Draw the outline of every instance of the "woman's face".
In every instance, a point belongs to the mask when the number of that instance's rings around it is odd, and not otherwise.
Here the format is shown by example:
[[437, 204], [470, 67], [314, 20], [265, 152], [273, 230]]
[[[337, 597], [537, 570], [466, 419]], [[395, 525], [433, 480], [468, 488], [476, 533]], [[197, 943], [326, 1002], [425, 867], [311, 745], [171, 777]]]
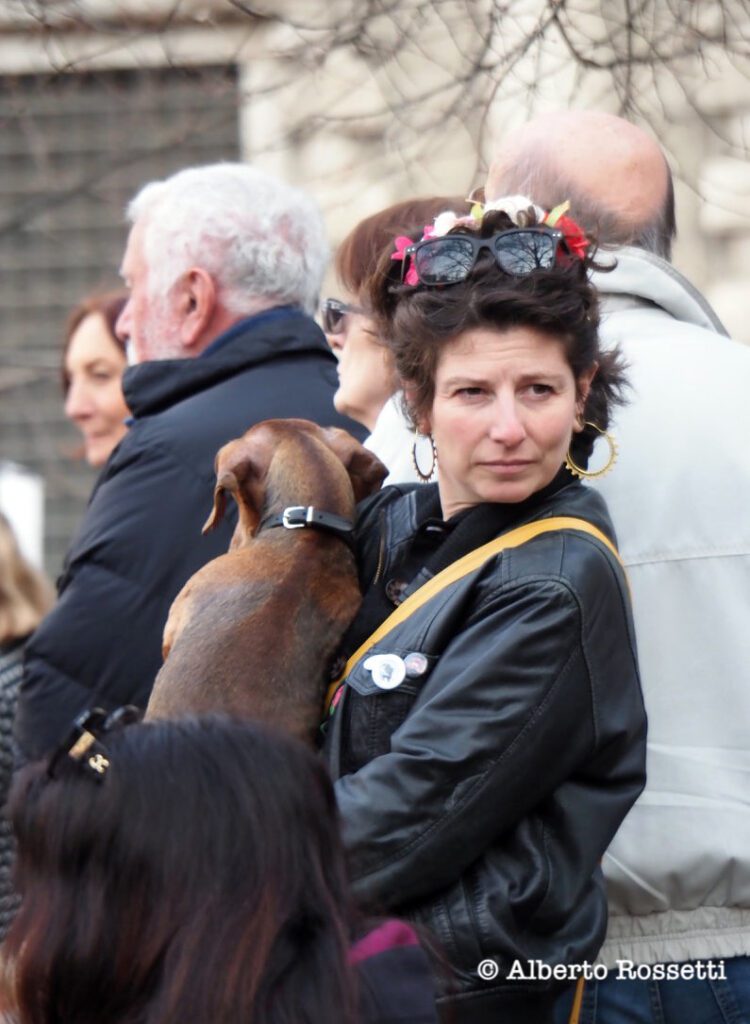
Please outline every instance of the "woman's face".
[[435, 396], [430, 414], [420, 426], [423, 431], [432, 433], [438, 456], [438, 480], [443, 514], [447, 518], [466, 508], [485, 502], [521, 502], [550, 483], [563, 463], [573, 432], [582, 429], [580, 417], [595, 369], [588, 371], [576, 382], [559, 339], [531, 327], [516, 327], [505, 330], [478, 328], [462, 333], [444, 348], [436, 369]]
[[111, 336], [104, 318], [100, 313], [92, 312], [81, 321], [71, 337], [65, 357], [65, 373], [69, 383], [65, 401], [65, 415], [75, 423], [83, 435], [86, 458], [90, 465], [98, 467], [104, 464], [115, 446], [122, 439], [127, 429], [123, 421], [129, 414], [121, 389], [121, 377], [126, 365], [125, 354]]
[[337, 411], [350, 416], [372, 431], [380, 411], [397, 388], [392, 357], [387, 348], [379, 341], [371, 318], [362, 312], [345, 312], [340, 322], [340, 329], [335, 333], [326, 333], [328, 342], [338, 360], [339, 386], [334, 396], [334, 404]]

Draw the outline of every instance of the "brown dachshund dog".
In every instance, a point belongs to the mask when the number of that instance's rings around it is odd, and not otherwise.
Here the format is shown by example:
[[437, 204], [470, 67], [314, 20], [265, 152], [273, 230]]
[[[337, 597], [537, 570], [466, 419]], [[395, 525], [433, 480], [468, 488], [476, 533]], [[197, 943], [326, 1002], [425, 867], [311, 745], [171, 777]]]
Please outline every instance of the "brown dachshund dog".
[[[302, 419], [264, 421], [223, 447], [217, 455], [214, 507], [203, 531], [211, 530], [222, 518], [228, 491], [238, 503], [239, 519], [228, 553], [211, 561], [189, 579], [171, 606], [163, 641], [164, 664], [156, 678], [146, 717], [174, 718], [187, 713], [221, 711], [264, 719], [310, 742], [319, 726], [331, 659], [361, 600], [354, 556], [346, 540], [334, 531], [353, 519], [355, 503], [379, 488], [387, 472], [380, 460], [341, 429], [323, 428]], [[323, 521], [323, 527], [295, 528], [310, 517]], [[285, 510], [295, 507], [284, 528], [279, 526]]]

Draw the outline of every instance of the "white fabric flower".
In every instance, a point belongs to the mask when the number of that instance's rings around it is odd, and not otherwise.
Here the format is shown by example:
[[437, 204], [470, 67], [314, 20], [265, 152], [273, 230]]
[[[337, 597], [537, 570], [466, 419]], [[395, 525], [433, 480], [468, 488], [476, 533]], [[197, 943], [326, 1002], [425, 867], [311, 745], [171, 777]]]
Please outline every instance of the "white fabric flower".
[[513, 195], [499, 198], [485, 204], [483, 211], [484, 215], [491, 211], [504, 211], [512, 221], [516, 224], [518, 223], [518, 214], [531, 208], [534, 210], [537, 224], [542, 224], [545, 215], [545, 211], [534, 203], [530, 198], [522, 195]]
[[434, 219], [433, 236], [442, 236], [446, 234], [455, 227], [459, 219], [457, 214], [453, 211], [449, 210], [440, 214]]

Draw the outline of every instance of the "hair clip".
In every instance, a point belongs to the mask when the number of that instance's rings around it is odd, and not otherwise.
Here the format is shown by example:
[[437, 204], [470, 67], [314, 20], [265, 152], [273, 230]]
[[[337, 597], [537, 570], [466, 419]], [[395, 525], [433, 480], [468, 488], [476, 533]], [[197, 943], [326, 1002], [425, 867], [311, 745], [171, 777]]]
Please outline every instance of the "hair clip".
[[101, 708], [88, 709], [77, 716], [65, 739], [50, 757], [47, 768], [48, 777], [55, 778], [60, 765], [68, 760], [72, 762], [97, 781], [101, 782], [110, 766], [109, 753], [101, 737], [112, 730], [140, 720], [142, 713], [140, 709], [131, 705], [125, 705], [109, 714]]
[[478, 203], [482, 207], [486, 204], [485, 186], [481, 185], [473, 188], [469, 193], [465, 200], [471, 207]]

